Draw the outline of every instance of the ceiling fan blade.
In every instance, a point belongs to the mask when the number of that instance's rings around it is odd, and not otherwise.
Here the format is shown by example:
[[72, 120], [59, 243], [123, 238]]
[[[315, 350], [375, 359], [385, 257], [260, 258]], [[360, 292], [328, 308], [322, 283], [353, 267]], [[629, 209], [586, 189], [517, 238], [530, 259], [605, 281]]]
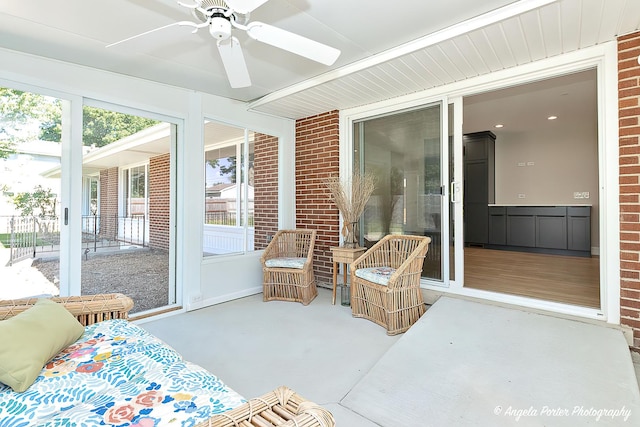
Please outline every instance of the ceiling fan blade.
[[122, 40], [106, 45], [106, 48], [108, 48], [124, 43], [155, 32], [178, 25], [179, 26], [190, 26], [195, 27], [194, 32], [202, 26], [202, 24], [198, 24], [188, 21], [179, 21], [181, 22], [176, 22], [160, 27], [144, 32]]
[[256, 9], [269, 0], [228, 0], [230, 1], [225, 0], [226, 4], [232, 9], [240, 13], [245, 14], [249, 13]]
[[260, 22], [255, 21], [248, 24], [246, 28], [247, 34], [252, 38], [259, 41], [288, 51], [326, 65], [332, 65], [337, 59], [341, 52], [339, 50], [291, 32]]
[[231, 88], [239, 88], [251, 86], [251, 81], [245, 61], [242, 49], [238, 39], [234, 37], [230, 37], [229, 39], [218, 41], [217, 45]]

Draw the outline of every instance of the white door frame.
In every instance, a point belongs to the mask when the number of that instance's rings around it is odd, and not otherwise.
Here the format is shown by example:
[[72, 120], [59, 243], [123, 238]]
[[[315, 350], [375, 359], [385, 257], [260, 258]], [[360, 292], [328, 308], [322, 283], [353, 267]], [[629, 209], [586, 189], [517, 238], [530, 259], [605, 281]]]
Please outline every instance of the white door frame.
[[[466, 96], [589, 69], [597, 68], [598, 78], [598, 131], [600, 207], [600, 278], [601, 308], [595, 309], [467, 288], [463, 286], [464, 271], [462, 233], [456, 231], [455, 279], [448, 287], [424, 285], [425, 292], [433, 291], [435, 295], [449, 293], [581, 317], [602, 320], [614, 324], [620, 324], [619, 218], [618, 155], [617, 58], [617, 42], [610, 42], [589, 48], [463, 81], [390, 100], [340, 111], [340, 176], [349, 176], [351, 170], [353, 145], [351, 128], [353, 121], [402, 109], [444, 100], [454, 100], [454, 148], [458, 166], [462, 161], [462, 103], [456, 99]], [[463, 221], [457, 208], [455, 216], [457, 230]], [[461, 180], [461, 176], [456, 172], [455, 180]]]

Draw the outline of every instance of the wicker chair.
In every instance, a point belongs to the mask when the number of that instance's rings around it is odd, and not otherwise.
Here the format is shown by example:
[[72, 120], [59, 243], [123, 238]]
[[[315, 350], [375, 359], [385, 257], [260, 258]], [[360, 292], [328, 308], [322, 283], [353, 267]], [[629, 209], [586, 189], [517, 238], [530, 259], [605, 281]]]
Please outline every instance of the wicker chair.
[[316, 230], [298, 229], [294, 230], [279, 230], [265, 250], [261, 258], [263, 269], [263, 301], [278, 300], [300, 302], [304, 305], [308, 305], [317, 295], [316, 282], [313, 271], [313, 253], [316, 236]]
[[351, 264], [351, 298], [352, 316], [368, 319], [386, 328], [388, 336], [405, 332], [425, 313], [425, 306], [419, 284], [424, 260], [431, 240], [429, 237], [401, 235], [387, 235]]

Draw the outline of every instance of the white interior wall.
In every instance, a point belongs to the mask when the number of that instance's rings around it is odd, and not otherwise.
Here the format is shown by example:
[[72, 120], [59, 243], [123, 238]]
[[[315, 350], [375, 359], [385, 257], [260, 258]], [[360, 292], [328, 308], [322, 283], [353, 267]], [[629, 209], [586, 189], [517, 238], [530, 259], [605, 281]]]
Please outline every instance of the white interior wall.
[[[204, 116], [280, 137], [280, 227], [295, 224], [295, 196], [294, 171], [295, 122], [288, 120], [247, 111], [244, 103], [211, 95], [45, 58], [0, 48], [0, 85], [49, 94], [78, 103], [80, 96], [173, 117], [180, 126], [176, 154], [176, 215], [174, 239], [176, 249], [176, 283], [183, 291], [180, 300], [187, 309], [197, 308], [208, 302], [214, 302], [231, 298], [239, 292], [254, 292], [262, 266], [256, 260], [257, 254], [236, 257], [238, 261], [226, 256], [226, 262], [202, 262], [202, 232], [204, 201], [204, 150], [202, 130]], [[72, 149], [79, 152], [81, 145], [81, 132], [71, 132]], [[78, 160], [69, 167], [70, 176], [81, 176], [81, 164]], [[71, 278], [79, 278], [79, 262], [71, 266]], [[77, 238], [70, 237], [72, 248], [79, 240], [79, 225]], [[239, 262], [240, 268], [226, 268]], [[68, 259], [80, 258], [65, 254]], [[77, 200], [78, 213], [81, 206]]]
[[[540, 205], [556, 205], [587, 204], [592, 205], [592, 218], [591, 225], [592, 247], [599, 248], [598, 222], [599, 218], [598, 163], [597, 129], [595, 126], [571, 127], [558, 125], [534, 134], [529, 133], [517, 134], [502, 133], [495, 143], [495, 204]], [[574, 199], [574, 192], [589, 192], [589, 199]]]

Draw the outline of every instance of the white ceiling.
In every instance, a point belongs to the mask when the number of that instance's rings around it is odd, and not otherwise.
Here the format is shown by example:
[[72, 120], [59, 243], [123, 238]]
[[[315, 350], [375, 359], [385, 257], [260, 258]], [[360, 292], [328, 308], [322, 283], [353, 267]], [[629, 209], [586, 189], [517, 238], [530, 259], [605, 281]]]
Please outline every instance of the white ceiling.
[[[499, 137], [508, 135], [531, 134], [542, 131], [550, 126], [561, 126], [567, 129], [583, 127], [587, 124], [593, 124], [594, 138], [597, 131], [597, 71], [593, 69], [540, 81], [506, 88], [464, 98], [463, 123], [463, 133], [469, 133], [490, 130]], [[558, 117], [551, 124], [547, 118], [551, 116]], [[495, 124], [502, 124], [503, 128], [495, 128]]]
[[172, 0], [0, 0], [0, 47], [16, 50], [196, 90], [243, 101], [251, 101], [249, 108], [284, 117], [299, 118], [337, 109], [343, 109], [419, 91], [588, 47], [640, 29], [640, 0], [455, 0], [441, 1], [407, 0], [400, 2], [377, 0], [270, 0], [250, 14], [251, 21], [262, 21], [338, 48], [343, 51], [334, 66], [328, 67], [248, 38], [241, 30], [233, 32], [242, 43], [253, 84], [250, 88], [230, 89], [213, 40], [204, 29], [194, 35], [185, 27], [172, 27], [108, 49], [105, 45], [180, 20], [193, 20], [189, 12]]

